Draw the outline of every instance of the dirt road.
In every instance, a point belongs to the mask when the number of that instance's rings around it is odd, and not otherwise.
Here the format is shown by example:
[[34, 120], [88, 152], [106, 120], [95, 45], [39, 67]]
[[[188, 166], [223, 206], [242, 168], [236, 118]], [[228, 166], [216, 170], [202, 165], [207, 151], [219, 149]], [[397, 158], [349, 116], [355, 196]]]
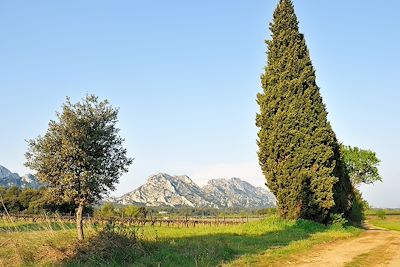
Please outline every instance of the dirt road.
[[390, 231], [369, 226], [367, 231], [355, 239], [345, 240], [335, 242], [315, 247], [310, 253], [304, 254], [301, 257], [287, 263], [288, 266], [313, 266], [317, 267], [340, 266], [344, 266], [348, 267], [355, 266], [365, 267], [372, 266], [381, 266], [400, 267], [400, 232]]

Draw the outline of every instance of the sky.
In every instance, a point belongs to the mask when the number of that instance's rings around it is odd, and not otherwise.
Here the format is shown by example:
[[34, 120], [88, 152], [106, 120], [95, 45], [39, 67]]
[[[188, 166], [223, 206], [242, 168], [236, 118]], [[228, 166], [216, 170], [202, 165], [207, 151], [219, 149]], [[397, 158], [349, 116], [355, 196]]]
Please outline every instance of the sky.
[[[129, 155], [135, 159], [127, 174], [122, 176], [116, 191], [110, 195], [119, 196], [132, 190], [144, 183], [149, 176], [162, 172], [177, 175], [186, 174], [201, 185], [214, 178], [239, 177], [258, 186], [264, 186], [264, 180], [258, 164], [256, 139], [255, 114], [259, 110], [254, 98], [261, 89], [259, 79], [266, 62], [266, 47], [264, 40], [270, 38], [269, 26], [277, 1], [264, 0], [241, 1], [237, 0], [218, 0], [186, 1], [182, 0], [114, 1], [89, 0], [85, 1], [0, 1], [0, 164], [21, 175], [32, 171], [24, 167], [27, 140], [44, 134], [49, 123], [68, 95], [76, 102], [89, 93], [110, 101], [113, 106], [120, 108], [119, 125]], [[360, 188], [365, 198], [375, 207], [400, 207], [400, 165], [398, 161], [400, 154], [400, 111], [399, 98], [400, 53], [398, 49], [400, 38], [399, 1], [346, 1], [294, 0], [295, 9], [311, 55], [323, 99], [329, 113], [328, 117], [339, 140], [345, 144], [373, 150], [381, 160], [379, 170], [385, 182]]]

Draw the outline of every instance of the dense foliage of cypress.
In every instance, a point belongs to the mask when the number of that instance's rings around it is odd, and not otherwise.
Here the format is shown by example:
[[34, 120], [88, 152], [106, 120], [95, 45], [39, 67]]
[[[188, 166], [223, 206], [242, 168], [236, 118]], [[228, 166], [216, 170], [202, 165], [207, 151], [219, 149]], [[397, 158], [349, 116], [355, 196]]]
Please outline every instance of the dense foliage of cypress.
[[335, 135], [327, 119], [327, 113], [317, 86], [315, 74], [303, 34], [299, 33], [298, 23], [293, 4], [291, 0], [280, 0], [273, 16], [273, 21], [270, 25], [272, 40], [266, 41], [268, 48], [267, 66], [264, 73], [261, 77], [263, 92], [257, 95], [257, 102], [260, 107], [260, 112], [256, 118], [256, 124], [259, 128], [258, 139], [258, 152], [259, 162], [267, 182], [267, 185], [277, 198], [279, 212], [282, 217], [294, 219], [300, 218], [309, 219], [320, 222], [328, 222], [330, 213], [342, 213], [347, 216], [352, 204], [353, 190], [341, 159], [340, 148]]

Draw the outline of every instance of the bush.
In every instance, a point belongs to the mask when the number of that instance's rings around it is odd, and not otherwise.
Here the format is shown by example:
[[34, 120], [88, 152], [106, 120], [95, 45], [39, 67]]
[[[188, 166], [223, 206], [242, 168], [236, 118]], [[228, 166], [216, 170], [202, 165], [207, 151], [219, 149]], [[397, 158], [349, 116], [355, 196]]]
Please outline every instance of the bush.
[[343, 213], [339, 214], [338, 213], [334, 213], [330, 215], [331, 221], [332, 222], [330, 222], [333, 227], [339, 228], [343, 228], [348, 222], [349, 221], [345, 218]]
[[110, 203], [105, 203], [103, 206], [98, 209], [95, 210], [94, 215], [96, 217], [108, 218], [112, 217], [119, 216], [119, 210]]
[[64, 265], [69, 266], [128, 266], [128, 263], [135, 263], [138, 258], [143, 257], [145, 253], [145, 249], [140, 241], [143, 237], [142, 229], [133, 227], [123, 227], [111, 223], [106, 225], [97, 235], [92, 236], [83, 242], [79, 243], [75, 253], [75, 257], [64, 262]]
[[363, 199], [360, 191], [354, 188], [354, 197], [355, 195], [353, 202], [349, 217], [350, 221], [351, 221], [356, 224], [361, 224], [362, 222], [365, 218], [365, 212], [368, 208], [369, 207], [368, 202]]
[[122, 211], [123, 216], [129, 217], [133, 217], [138, 218], [138, 217], [142, 218], [146, 218], [147, 214], [147, 212], [145, 208], [144, 207], [130, 206], [126, 206]]

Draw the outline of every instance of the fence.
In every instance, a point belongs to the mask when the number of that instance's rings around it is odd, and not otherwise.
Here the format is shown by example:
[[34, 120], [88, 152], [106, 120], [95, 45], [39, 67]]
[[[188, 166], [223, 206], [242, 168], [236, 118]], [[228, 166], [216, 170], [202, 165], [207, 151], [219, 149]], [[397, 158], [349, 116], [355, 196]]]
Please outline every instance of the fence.
[[[156, 226], [179, 227], [213, 226], [220, 226], [237, 225], [261, 219], [264, 217], [218, 217], [220, 216], [212, 217], [184, 217], [178, 218], [156, 217], [144, 218], [124, 217], [100, 218], [87, 215], [83, 217], [84, 223], [99, 224], [110, 224], [128, 226]], [[0, 219], [14, 221], [37, 222], [37, 223], [44, 222], [52, 222], [75, 223], [76, 218], [72, 215], [42, 215], [20, 214], [0, 214]]]

